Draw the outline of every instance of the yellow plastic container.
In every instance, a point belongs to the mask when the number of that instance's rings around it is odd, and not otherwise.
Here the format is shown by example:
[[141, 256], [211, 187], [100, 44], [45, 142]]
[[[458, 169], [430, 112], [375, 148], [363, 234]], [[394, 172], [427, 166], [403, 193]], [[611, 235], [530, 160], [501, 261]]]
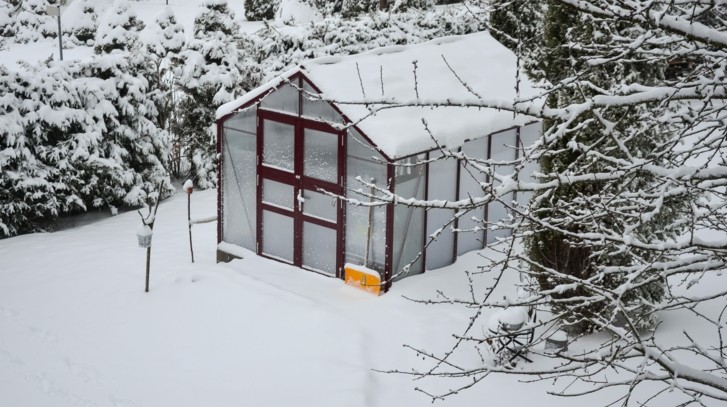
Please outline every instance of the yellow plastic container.
[[381, 292], [381, 288], [382, 284], [380, 275], [377, 271], [369, 269], [365, 267], [347, 263], [344, 267], [345, 273], [345, 283], [352, 286], [358, 287], [375, 295], [379, 295]]

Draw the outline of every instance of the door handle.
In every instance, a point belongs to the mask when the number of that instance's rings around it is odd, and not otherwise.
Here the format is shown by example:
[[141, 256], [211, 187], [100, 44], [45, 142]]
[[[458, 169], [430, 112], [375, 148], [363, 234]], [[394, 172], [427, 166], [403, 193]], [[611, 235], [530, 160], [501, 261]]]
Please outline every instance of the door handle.
[[299, 204], [299, 207], [302, 212], [303, 208], [303, 205], [305, 201], [305, 197], [303, 195], [303, 191], [304, 190], [300, 189], [296, 198]]

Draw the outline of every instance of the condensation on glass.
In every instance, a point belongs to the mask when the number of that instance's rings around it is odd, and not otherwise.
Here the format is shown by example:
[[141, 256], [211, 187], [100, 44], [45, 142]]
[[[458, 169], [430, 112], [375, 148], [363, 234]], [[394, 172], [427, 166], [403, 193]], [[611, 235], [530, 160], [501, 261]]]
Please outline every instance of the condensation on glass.
[[289, 84], [283, 84], [264, 97], [261, 101], [261, 107], [262, 107], [268, 110], [272, 110], [284, 112], [296, 115], [298, 115], [298, 111], [299, 93], [297, 89]]
[[267, 210], [263, 210], [263, 217], [262, 250], [263, 254], [291, 263], [293, 262], [294, 239], [292, 231], [294, 226], [292, 217], [278, 214]]
[[389, 184], [387, 177], [387, 164], [381, 155], [355, 130], [351, 129], [348, 134], [347, 147], [346, 196], [351, 200], [356, 200], [356, 202], [349, 201], [346, 205], [346, 257], [345, 262], [367, 267], [384, 273], [386, 244], [386, 205], [368, 206], [363, 206], [374, 203], [378, 200], [366, 195], [378, 195], [372, 188], [361, 183], [358, 179], [374, 184], [380, 188], [387, 189]]
[[[453, 221], [455, 211], [451, 209], [429, 209], [427, 213], [427, 228], [425, 245], [436, 232], [441, 229], [441, 233], [427, 246], [426, 269], [436, 269], [453, 263], [455, 259], [454, 253], [455, 235], [452, 231], [455, 225]], [[430, 160], [436, 160], [429, 163], [428, 190], [428, 201], [448, 202], [457, 201], [456, 190], [457, 169], [458, 161], [453, 158], [444, 158], [442, 152], [436, 151], [429, 154]]]
[[[485, 235], [484, 231], [485, 205], [468, 211], [459, 218], [458, 227], [460, 231], [457, 240], [457, 251], [458, 255], [477, 249], [483, 248]], [[484, 195], [482, 184], [487, 181], [487, 176], [463, 159], [460, 163], [459, 195], [458, 199], [463, 200], [473, 198], [480, 198]], [[473, 163], [482, 162], [487, 159], [489, 137], [484, 137], [466, 142], [461, 149], [462, 153]]]
[[263, 164], [267, 166], [276, 168], [292, 172], [294, 168], [293, 166], [294, 160], [294, 126], [284, 123], [268, 120], [264, 120], [263, 131]]
[[331, 123], [343, 123], [343, 119], [333, 107], [327, 102], [312, 98], [319, 95], [304, 79], [303, 84], [303, 88], [304, 92], [302, 96], [302, 116], [304, 116], [316, 120], [325, 121]]
[[337, 206], [338, 202], [337, 198], [331, 196], [326, 194], [310, 190], [304, 189], [301, 192], [303, 198], [301, 201], [302, 208], [305, 215], [318, 218], [324, 220], [335, 223], [337, 220]]
[[326, 181], [333, 183], [338, 183], [338, 149], [339, 143], [338, 134], [326, 132], [306, 128], [304, 131], [304, 175], [309, 177]]
[[[422, 252], [424, 243], [424, 223], [425, 209], [399, 204], [394, 207], [393, 256], [393, 270], [394, 280], [424, 272]], [[421, 164], [426, 159], [426, 153], [418, 156], [396, 161], [395, 170], [395, 192], [399, 197], [407, 199], [412, 198], [423, 201], [426, 190], [426, 164]]]
[[[502, 132], [491, 135], [491, 161], [496, 165], [495, 170], [496, 174], [504, 176], [512, 176], [514, 169], [513, 165], [497, 165], [498, 163], [505, 164], [516, 159], [517, 129], [512, 129], [507, 131]], [[508, 207], [511, 206], [514, 196], [510, 193], [500, 198], [500, 201], [491, 202], [488, 207], [488, 217], [487, 221], [488, 225], [487, 240], [487, 244], [497, 241], [498, 238], [506, 237], [511, 234], [511, 230], [505, 226], [509, 223], [509, 211]], [[493, 179], [493, 186], [499, 186], [500, 182]]]
[[[523, 157], [527, 154], [530, 154], [530, 148], [540, 137], [542, 130], [542, 124], [539, 122], [535, 122], [523, 127], [520, 130], [519, 157]], [[518, 179], [524, 182], [531, 182], [535, 181], [534, 174], [539, 167], [537, 160], [529, 159], [531, 160], [526, 161], [518, 177]], [[520, 207], [527, 207], [531, 196], [531, 192], [518, 192], [515, 199]]]
[[294, 207], [294, 187], [291, 185], [274, 181], [269, 179], [263, 179], [263, 190], [262, 201], [264, 203], [282, 208], [292, 211]]
[[256, 161], [257, 149], [256, 126], [257, 120], [255, 107], [238, 113], [223, 123], [222, 150], [222, 159], [223, 211], [224, 209], [222, 239], [226, 242], [238, 245], [256, 251], [256, 227], [257, 223], [256, 200], [256, 178], [257, 174]]
[[307, 222], [303, 222], [303, 267], [329, 275], [335, 276], [336, 272], [336, 247], [337, 234], [335, 229], [321, 226]]

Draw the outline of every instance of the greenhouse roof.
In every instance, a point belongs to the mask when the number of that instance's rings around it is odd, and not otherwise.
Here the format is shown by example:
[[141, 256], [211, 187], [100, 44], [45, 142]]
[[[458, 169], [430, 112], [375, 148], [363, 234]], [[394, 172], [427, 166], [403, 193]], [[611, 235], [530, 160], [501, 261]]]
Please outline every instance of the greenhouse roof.
[[[332, 102], [342, 113], [375, 143], [380, 150], [392, 159], [411, 155], [441, 146], [455, 149], [469, 139], [475, 139], [498, 131], [532, 122], [534, 118], [494, 108], [465, 107], [469, 104], [509, 105], [517, 98], [526, 99], [536, 95], [534, 85], [521, 75], [519, 95], [516, 91], [517, 62], [515, 55], [485, 32], [467, 35], [445, 37], [417, 45], [385, 47], [350, 56], [317, 58], [304, 63], [219, 109], [217, 113], [218, 118], [232, 112], [283, 83], [298, 72], [303, 73], [321, 92], [321, 97]], [[386, 103], [396, 103], [397, 108], [383, 108]]]

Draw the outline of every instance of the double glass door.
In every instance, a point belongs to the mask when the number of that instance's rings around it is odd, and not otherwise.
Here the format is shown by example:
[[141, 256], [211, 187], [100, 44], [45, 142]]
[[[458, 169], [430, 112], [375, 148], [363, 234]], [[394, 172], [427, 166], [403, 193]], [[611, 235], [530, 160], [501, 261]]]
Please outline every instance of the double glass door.
[[261, 123], [259, 134], [258, 156], [262, 158], [258, 164], [258, 223], [258, 241], [262, 243], [258, 249], [260, 254], [327, 275], [336, 276], [341, 267], [342, 232], [338, 227], [342, 214], [342, 204], [334, 196], [343, 194], [343, 135], [333, 128], [322, 123], [271, 112], [259, 111]]

